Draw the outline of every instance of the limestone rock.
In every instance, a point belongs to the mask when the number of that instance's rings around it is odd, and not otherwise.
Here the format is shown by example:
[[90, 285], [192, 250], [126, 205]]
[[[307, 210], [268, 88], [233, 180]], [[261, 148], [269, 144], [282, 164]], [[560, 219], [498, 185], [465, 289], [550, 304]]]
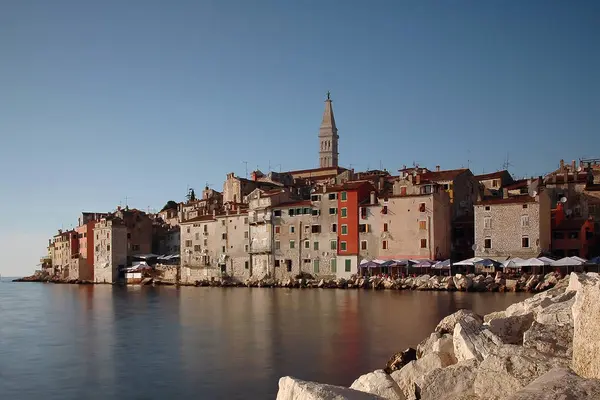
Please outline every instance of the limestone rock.
[[534, 320], [534, 313], [528, 313], [526, 314], [513, 316], [502, 318], [494, 318], [489, 321], [489, 327], [490, 331], [501, 339], [505, 344], [521, 344], [523, 341], [523, 333], [528, 330]]
[[363, 375], [354, 381], [350, 388], [356, 390], [377, 395], [385, 399], [394, 400], [405, 400], [405, 395], [395, 381], [387, 374], [382, 370], [377, 370], [373, 372]]
[[458, 290], [462, 291], [466, 291], [472, 288], [473, 282], [471, 277], [465, 275], [459, 274], [457, 274], [453, 276], [454, 285]]
[[573, 347], [573, 356], [572, 367], [574, 371], [582, 377], [589, 378], [600, 379], [600, 341], [597, 336], [600, 329], [600, 279], [588, 279], [582, 283], [577, 292], [572, 310], [574, 326]]
[[466, 317], [458, 321], [454, 329], [453, 340], [455, 357], [459, 362], [475, 358], [481, 361], [486, 358], [495, 347], [502, 344], [502, 340], [488, 329], [490, 328], [482, 325], [481, 321], [471, 316]]
[[276, 400], [352, 400], [383, 399], [382, 397], [372, 394], [343, 387], [312, 382], [304, 381], [288, 376], [280, 378], [279, 383], [279, 388]]
[[434, 331], [442, 334], [446, 333], [453, 334], [457, 322], [467, 317], [470, 317], [478, 321], [483, 322], [482, 317], [470, 310], [462, 309], [454, 313], [447, 316], [439, 322]]
[[475, 393], [481, 400], [497, 400], [504, 399], [526, 386], [535, 379], [556, 367], [567, 367], [569, 359], [550, 356], [529, 348], [512, 345], [504, 345], [495, 349], [495, 351], [482, 361], [476, 373], [474, 388]]
[[438, 353], [444, 353], [449, 355], [456, 363], [456, 359], [454, 353], [453, 338], [451, 334], [442, 334], [438, 332], [434, 332], [426, 339], [419, 344], [416, 352], [417, 358], [421, 358], [427, 355], [435, 352]]
[[555, 368], [541, 376], [511, 396], [508, 400], [569, 400], [600, 399], [600, 380], [596, 380], [581, 378], [568, 368]]
[[591, 283], [600, 279], [599, 273], [589, 273], [585, 274], [572, 272], [569, 277], [569, 281], [566, 291], [578, 291], [581, 287], [583, 283]]
[[541, 324], [534, 321], [531, 327], [523, 335], [523, 347], [536, 349], [540, 352], [571, 359], [573, 350], [573, 325]]
[[472, 283], [472, 289], [476, 291], [485, 291], [487, 286], [485, 281], [485, 277], [481, 275], [478, 275], [473, 278]]
[[484, 323], [488, 323], [491, 320], [497, 318], [506, 318], [506, 312], [504, 311], [496, 311], [498, 312], [493, 312], [489, 314], [486, 314], [483, 319]]
[[417, 351], [413, 348], [408, 348], [401, 352], [396, 353], [389, 359], [386, 365], [385, 372], [390, 374], [394, 371], [398, 370], [408, 363], [417, 359]]
[[415, 399], [416, 397], [417, 388], [421, 386], [423, 377], [429, 372], [437, 368], [442, 368], [451, 365], [454, 361], [449, 355], [441, 353], [431, 353], [415, 361], [412, 361], [407, 364], [401, 369], [392, 373], [391, 377], [398, 385], [401, 388], [407, 399]]
[[545, 324], [572, 325], [573, 323], [572, 307], [576, 301], [572, 295], [576, 292], [570, 292], [567, 294], [573, 297], [569, 300], [556, 302], [545, 308], [539, 310], [535, 318], [538, 323]]
[[441, 338], [442, 334], [438, 332], [435, 332], [418, 344], [416, 350], [416, 354], [417, 358], [422, 358], [423, 356], [431, 353], [433, 348], [434, 343], [440, 338]]
[[420, 392], [420, 400], [437, 400], [439, 399], [452, 400], [464, 399], [468, 396], [475, 396], [473, 387], [475, 378], [475, 372], [479, 362], [473, 359], [443, 368], [439, 368], [435, 369], [424, 376], [421, 385]]

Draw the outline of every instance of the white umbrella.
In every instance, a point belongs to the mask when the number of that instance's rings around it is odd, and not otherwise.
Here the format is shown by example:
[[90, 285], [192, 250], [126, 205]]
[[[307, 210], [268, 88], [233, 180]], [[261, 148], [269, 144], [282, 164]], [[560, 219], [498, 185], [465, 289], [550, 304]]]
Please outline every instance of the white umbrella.
[[575, 260], [577, 260], [581, 262], [582, 264], [586, 262], [587, 260], [583, 258], [576, 256], [571, 256], [573, 257], [569, 257]]
[[544, 262], [544, 265], [548, 266], [552, 264], [554, 261], [553, 259], [546, 257], [542, 257], [544, 256], [536, 258], [539, 259], [537, 260]]
[[483, 258], [478, 257], [474, 257], [452, 264], [455, 266], [474, 266], [474, 264], [483, 260]]
[[576, 266], [581, 265], [584, 263], [579, 260], [572, 257], [565, 257], [563, 258], [555, 261], [550, 265], [555, 266]]

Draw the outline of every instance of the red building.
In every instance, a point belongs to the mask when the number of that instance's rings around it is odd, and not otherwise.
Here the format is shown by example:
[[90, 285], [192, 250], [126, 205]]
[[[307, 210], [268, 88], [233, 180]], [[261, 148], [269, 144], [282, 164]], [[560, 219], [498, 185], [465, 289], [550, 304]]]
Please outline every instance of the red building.
[[590, 253], [595, 244], [595, 227], [593, 219], [572, 218], [564, 212], [564, 208], [562, 203], [558, 203], [557, 208], [552, 211], [552, 254], [557, 257], [578, 256], [584, 258], [590, 258], [595, 255]]

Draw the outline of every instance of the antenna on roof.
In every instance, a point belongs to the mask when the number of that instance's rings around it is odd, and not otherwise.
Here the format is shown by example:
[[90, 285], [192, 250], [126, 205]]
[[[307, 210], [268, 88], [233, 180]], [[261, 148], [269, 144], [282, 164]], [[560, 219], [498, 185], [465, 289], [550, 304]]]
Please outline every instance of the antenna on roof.
[[508, 167], [514, 166], [510, 163], [509, 158], [509, 154], [507, 151], [505, 162], [504, 160], [503, 166], [503, 170], [507, 170], [510, 168]]

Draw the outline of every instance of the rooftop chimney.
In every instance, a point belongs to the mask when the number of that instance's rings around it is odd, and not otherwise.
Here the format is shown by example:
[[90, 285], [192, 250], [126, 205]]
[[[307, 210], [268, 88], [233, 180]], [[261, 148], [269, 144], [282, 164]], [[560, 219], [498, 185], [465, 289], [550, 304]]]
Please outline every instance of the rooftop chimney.
[[441, 166], [437, 165], [436, 165], [435, 169], [436, 167], [436, 172], [439, 172], [440, 171], [440, 167]]
[[562, 158], [560, 161], [560, 169], [563, 170], [564, 168], [564, 161]]
[[371, 191], [370, 194], [370, 205], [375, 204], [376, 200], [375, 193], [375, 191]]
[[576, 160], [572, 160], [572, 162], [571, 166], [572, 172], [576, 172]]

